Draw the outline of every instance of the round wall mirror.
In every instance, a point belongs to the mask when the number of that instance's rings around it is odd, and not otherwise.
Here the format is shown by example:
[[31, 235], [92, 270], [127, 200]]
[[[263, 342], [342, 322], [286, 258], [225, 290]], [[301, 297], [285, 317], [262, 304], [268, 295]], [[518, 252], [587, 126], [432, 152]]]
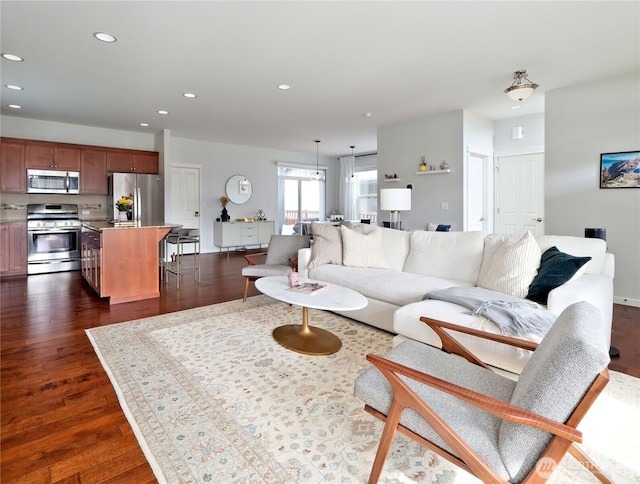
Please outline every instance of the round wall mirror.
[[252, 185], [250, 181], [246, 176], [240, 175], [234, 175], [228, 179], [225, 189], [226, 195], [233, 204], [244, 204], [252, 197]]

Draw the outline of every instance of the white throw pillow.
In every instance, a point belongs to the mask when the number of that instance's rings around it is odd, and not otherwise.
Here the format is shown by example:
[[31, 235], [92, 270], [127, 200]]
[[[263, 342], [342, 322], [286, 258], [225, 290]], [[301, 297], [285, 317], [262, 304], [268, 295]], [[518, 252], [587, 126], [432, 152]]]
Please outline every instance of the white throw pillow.
[[341, 227], [343, 252], [342, 257], [342, 264], [346, 266], [368, 268], [381, 268], [388, 269], [389, 265], [386, 260], [384, 254], [382, 234], [381, 230], [374, 230], [367, 234], [362, 234], [343, 226]]
[[527, 295], [528, 289], [536, 275], [540, 264], [541, 256], [541, 250], [532, 233], [528, 232], [516, 242], [506, 240], [495, 253], [488, 269], [478, 281], [478, 286], [522, 298]]

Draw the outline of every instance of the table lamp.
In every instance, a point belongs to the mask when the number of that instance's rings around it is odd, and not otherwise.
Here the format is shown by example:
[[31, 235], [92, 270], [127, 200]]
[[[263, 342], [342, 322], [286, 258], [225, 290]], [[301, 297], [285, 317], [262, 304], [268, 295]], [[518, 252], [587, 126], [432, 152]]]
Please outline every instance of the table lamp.
[[407, 188], [393, 188], [389, 189], [380, 189], [380, 209], [390, 211], [390, 228], [401, 229], [400, 211], [406, 211], [411, 210], [411, 189]]

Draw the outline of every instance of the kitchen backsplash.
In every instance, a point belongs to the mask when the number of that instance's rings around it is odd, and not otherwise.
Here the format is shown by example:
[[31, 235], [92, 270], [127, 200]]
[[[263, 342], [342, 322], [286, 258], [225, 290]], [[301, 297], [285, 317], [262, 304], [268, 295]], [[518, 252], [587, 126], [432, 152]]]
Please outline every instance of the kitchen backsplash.
[[26, 205], [32, 203], [69, 203], [78, 205], [79, 215], [79, 219], [90, 220], [102, 220], [107, 218], [107, 211], [106, 204], [107, 196], [103, 195], [69, 195], [47, 194], [3, 194], [0, 199], [0, 221], [26, 220]]

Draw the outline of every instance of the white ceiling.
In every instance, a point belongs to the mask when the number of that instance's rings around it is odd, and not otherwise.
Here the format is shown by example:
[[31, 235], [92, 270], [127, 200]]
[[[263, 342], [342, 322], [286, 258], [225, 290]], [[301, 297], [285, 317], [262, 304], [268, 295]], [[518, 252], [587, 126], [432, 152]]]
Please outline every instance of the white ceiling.
[[[315, 152], [314, 139], [321, 139], [320, 154], [335, 155], [350, 153], [349, 145], [356, 145], [356, 153], [375, 152], [377, 127], [451, 110], [467, 109], [494, 120], [544, 111], [544, 92], [640, 69], [640, 2], [590, 1], [496, 1], [416, 1], [298, 2], [130, 1], [108, 2], [86, 1], [49, 2], [1, 1], [1, 51], [21, 55], [26, 61], [18, 63], [2, 59], [1, 114], [83, 125], [154, 133], [168, 128], [173, 136], [302, 152]], [[524, 69], [540, 87], [519, 111], [509, 109], [513, 103], [503, 93], [517, 69]], [[119, 39], [114, 45], [97, 42], [91, 34], [107, 30]], [[5, 84], [21, 85], [24, 91], [10, 91]], [[198, 94], [196, 100], [183, 98], [185, 91]], [[280, 83], [291, 84], [291, 91], [277, 90]], [[23, 106], [19, 111], [6, 107], [13, 103]], [[163, 116], [155, 112], [165, 108], [171, 114]], [[140, 122], [150, 122], [149, 128], [139, 127]]]

